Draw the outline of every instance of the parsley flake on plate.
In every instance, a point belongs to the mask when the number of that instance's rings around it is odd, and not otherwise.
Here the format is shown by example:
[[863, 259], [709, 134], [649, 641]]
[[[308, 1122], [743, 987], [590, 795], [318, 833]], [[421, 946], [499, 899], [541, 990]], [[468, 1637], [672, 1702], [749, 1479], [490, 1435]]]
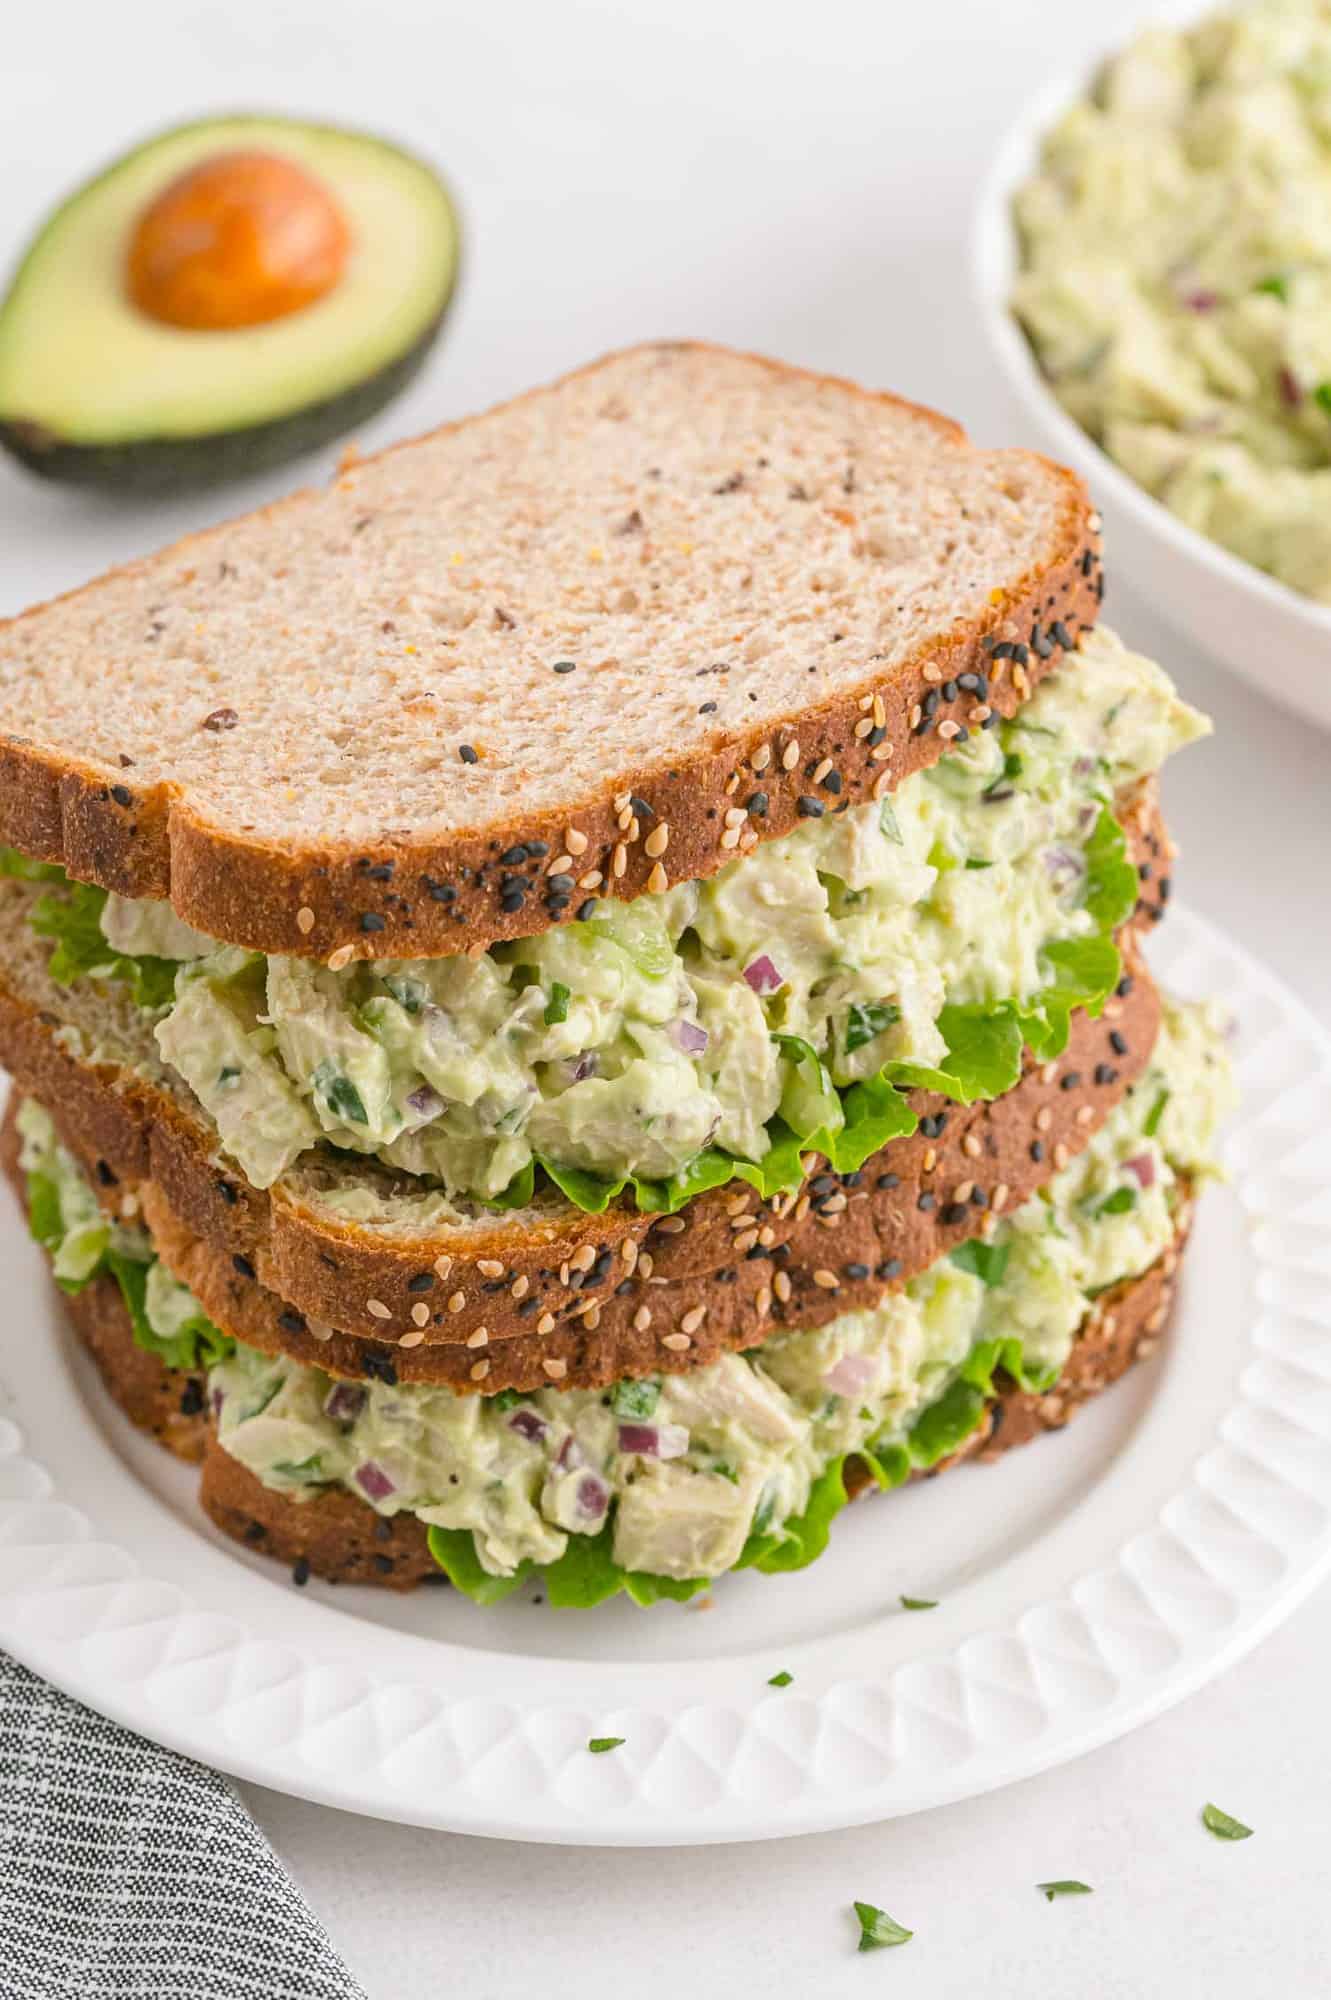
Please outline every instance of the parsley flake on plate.
[[862, 1952], [904, 1944], [912, 1938], [914, 1933], [898, 1924], [882, 1910], [871, 1904], [856, 1900], [853, 1906], [861, 1928], [858, 1949]]
[[783, 1688], [791, 1684], [794, 1676], [787, 1670], [780, 1670], [768, 1679], [767, 1684], [772, 1687]]
[[613, 1750], [622, 1745], [627, 1739], [615, 1736], [589, 1738], [587, 1746], [588, 1751], [594, 1754], [602, 1754]]
[[939, 1601], [901, 1595], [898, 1600], [902, 1608], [907, 1611], [922, 1611], [937, 1608]]
[[1250, 1838], [1254, 1830], [1209, 1802], [1203, 1807], [1201, 1816], [1203, 1823], [1214, 1836], [1223, 1840], [1234, 1841]]
[[1074, 1879], [1060, 1879], [1036, 1884], [1037, 1890], [1050, 1902], [1061, 1896], [1086, 1894], [1093, 1893], [1091, 1886]]

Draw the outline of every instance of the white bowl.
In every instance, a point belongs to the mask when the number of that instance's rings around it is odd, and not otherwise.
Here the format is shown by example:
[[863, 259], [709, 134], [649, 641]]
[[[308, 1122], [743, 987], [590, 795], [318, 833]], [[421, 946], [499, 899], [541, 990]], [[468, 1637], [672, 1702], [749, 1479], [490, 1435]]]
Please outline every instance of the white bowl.
[[980, 197], [972, 237], [972, 274], [982, 327], [1022, 415], [1047, 453], [1080, 471], [1105, 519], [1109, 578], [1117, 573], [1179, 629], [1274, 700], [1331, 729], [1331, 610], [1313, 603], [1196, 532], [1128, 477], [1062, 408], [1042, 377], [1030, 346], [1008, 303], [1018, 267], [1018, 249], [1011, 211], [1013, 193], [1037, 167], [1041, 137], [1088, 85], [1066, 79], [1036, 95], [1000, 145]]

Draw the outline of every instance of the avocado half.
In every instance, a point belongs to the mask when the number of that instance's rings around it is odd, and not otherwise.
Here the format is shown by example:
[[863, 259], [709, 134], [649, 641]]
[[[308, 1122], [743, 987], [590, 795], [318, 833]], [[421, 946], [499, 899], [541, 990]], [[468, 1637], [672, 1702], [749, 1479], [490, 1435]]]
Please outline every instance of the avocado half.
[[[455, 285], [460, 229], [448, 190], [427, 165], [383, 140], [348, 130], [268, 116], [231, 116], [178, 127], [131, 151], [67, 199], [29, 245], [0, 308], [0, 444], [39, 476], [126, 491], [171, 492], [246, 476], [313, 449], [367, 419], [407, 385], [438, 333]], [[353, 249], [342, 277], [328, 295], [280, 320], [221, 331], [185, 329], [149, 318], [132, 303], [125, 282], [126, 248], [138, 216], [181, 174], [220, 153], [241, 147], [285, 155], [323, 184], [340, 206], [351, 229]]]

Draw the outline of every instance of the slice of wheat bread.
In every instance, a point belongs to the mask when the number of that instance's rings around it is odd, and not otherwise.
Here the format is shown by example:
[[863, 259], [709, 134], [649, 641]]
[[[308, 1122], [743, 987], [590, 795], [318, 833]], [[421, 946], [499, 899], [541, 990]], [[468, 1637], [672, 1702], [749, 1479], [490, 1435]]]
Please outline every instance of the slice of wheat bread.
[[424, 956], [540, 930], [575, 913], [579, 897], [550, 890], [552, 871], [618, 897], [713, 873], [737, 850], [795, 825], [804, 799], [862, 801], [936, 758], [983, 702], [1007, 714], [1095, 618], [1102, 589], [1097, 520], [1077, 476], [1025, 451], [980, 452], [946, 418], [849, 383], [702, 344], [660, 343], [621, 353], [496, 409], [347, 467], [333, 483], [183, 541], [0, 626], [0, 839], [123, 894], [169, 897], [180, 916], [213, 936], [268, 952]]
[[772, 1223], [761, 1223], [759, 1203], [734, 1218], [724, 1261], [709, 1271], [671, 1279], [627, 1265], [613, 1295], [598, 1302], [567, 1293], [544, 1334], [525, 1322], [504, 1321], [479, 1345], [435, 1339], [407, 1348], [312, 1330], [306, 1317], [237, 1266], [231, 1255], [189, 1233], [153, 1182], [139, 1188], [143, 1212], [163, 1260], [193, 1291], [217, 1325], [265, 1352], [285, 1352], [337, 1375], [448, 1385], [461, 1392], [601, 1387], [623, 1378], [704, 1367], [724, 1351], [752, 1347], [781, 1327], [812, 1326], [870, 1304], [985, 1228], [989, 1214], [1014, 1209], [1086, 1145], [1149, 1060], [1160, 1017], [1157, 991], [1135, 960], [1126, 993], [1111, 1003], [1109, 1019], [1076, 1018], [1066, 1053], [1057, 1063], [1028, 1067], [1020, 1083], [996, 1103], [959, 1107], [931, 1095], [920, 1099], [926, 1130], [885, 1150], [849, 1187], [834, 1177]]
[[[428, 1551], [425, 1526], [413, 1517], [380, 1518], [349, 1494], [334, 1492], [300, 1503], [264, 1487], [254, 1474], [228, 1455], [210, 1434], [200, 1486], [200, 1502], [213, 1523], [229, 1535], [281, 1561], [333, 1582], [368, 1582], [400, 1590], [439, 1577]], [[1063, 1428], [1087, 1401], [1152, 1353], [1166, 1328], [1175, 1297], [1175, 1278], [1188, 1233], [1189, 1215], [1184, 1205], [1174, 1245], [1138, 1278], [1123, 1282], [1095, 1301], [1058, 1383], [1051, 1391], [1036, 1395], [1011, 1386], [992, 1399], [979, 1431], [958, 1452], [921, 1477], [931, 1478], [966, 1459], [989, 1462], [1046, 1431]], [[863, 1461], [850, 1460], [846, 1468], [846, 1488], [855, 1497], [878, 1491]]]
[[[482, 1342], [436, 1339], [406, 1348], [328, 1332], [260, 1282], [250, 1263], [193, 1234], [155, 1182], [141, 1182], [134, 1197], [162, 1258], [226, 1333], [265, 1352], [284, 1352], [336, 1375], [436, 1384], [484, 1394], [552, 1386], [594, 1388], [628, 1377], [704, 1367], [721, 1352], [754, 1346], [780, 1327], [811, 1326], [876, 1302], [884, 1289], [901, 1284], [986, 1227], [989, 1215], [1017, 1207], [1087, 1143], [1148, 1062], [1159, 1024], [1159, 995], [1136, 958], [1103, 1019], [1075, 1016], [1067, 1050], [1058, 1062], [1028, 1066], [1020, 1083], [996, 1103], [959, 1107], [931, 1095], [920, 1099], [926, 1126], [849, 1181], [829, 1175], [770, 1225], [761, 1222], [762, 1204], [732, 1218], [724, 1263], [709, 1271], [665, 1279], [645, 1253], [599, 1304], [567, 1291], [544, 1334], [510, 1319]], [[125, 1190], [101, 1185], [103, 1200], [119, 1213]], [[14, 1098], [3, 1130], [9, 1133], [18, 1106]]]
[[[549, 1190], [528, 1209], [501, 1214], [450, 1205], [359, 1156], [347, 1161], [328, 1152], [296, 1165], [268, 1192], [258, 1192], [218, 1155], [214, 1129], [192, 1092], [160, 1063], [145, 1017], [113, 982], [58, 986], [46, 973], [46, 949], [22, 920], [35, 892], [33, 885], [0, 879], [0, 932], [8, 941], [0, 982], [0, 1058], [22, 1088], [52, 1110], [65, 1141], [95, 1176], [110, 1173], [131, 1187], [153, 1181], [183, 1229], [217, 1248], [313, 1322], [370, 1341], [465, 1341], [484, 1327], [491, 1340], [542, 1330], [570, 1305], [608, 1300], [642, 1249], [650, 1249], [657, 1277], [677, 1279], [717, 1269], [731, 1253], [735, 1200], [759, 1206], [741, 1182], [696, 1198], [681, 1216], [663, 1221], [624, 1205], [586, 1216]], [[1116, 805], [1135, 862], [1152, 870], [1133, 923], [1148, 924], [1164, 912], [1156, 888], [1172, 850], [1160, 816], [1155, 783], [1148, 779]], [[345, 1220], [328, 1196], [351, 1187], [379, 1189], [397, 1204], [377, 1226]], [[896, 1171], [896, 1148], [919, 1143], [897, 1140], [864, 1171]], [[758, 1227], [782, 1231], [795, 1206], [776, 1214], [770, 1203]]]

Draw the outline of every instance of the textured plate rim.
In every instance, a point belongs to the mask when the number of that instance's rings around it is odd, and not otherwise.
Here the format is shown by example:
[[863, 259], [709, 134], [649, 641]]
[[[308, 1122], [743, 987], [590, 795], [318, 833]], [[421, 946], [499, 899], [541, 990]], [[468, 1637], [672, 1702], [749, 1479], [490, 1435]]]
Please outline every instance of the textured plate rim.
[[[22, 1383], [12, 1417], [0, 1416], [0, 1645], [65, 1691], [158, 1742], [256, 1783], [362, 1814], [457, 1832], [567, 1844], [696, 1844], [784, 1836], [861, 1824], [989, 1791], [1080, 1755], [1162, 1713], [1247, 1653], [1331, 1571], [1331, 1436], [1280, 1406], [1280, 1370], [1303, 1371], [1331, 1399], [1331, 1314], [1280, 1305], [1318, 1344], [1313, 1368], [1258, 1341], [1261, 1314], [1241, 1328], [1242, 1367], [1233, 1404], [1215, 1421], [1211, 1446], [1171, 1472], [1166, 1498], [1130, 1520], [1112, 1562], [1051, 1597], [1024, 1599], [1019, 1617], [985, 1616], [947, 1648], [927, 1646], [874, 1677], [864, 1658], [876, 1626], [822, 1639], [844, 1665], [817, 1694], [778, 1699], [733, 1657], [705, 1663], [692, 1679], [704, 1692], [683, 1698], [677, 1668], [612, 1667], [617, 1685], [595, 1688], [598, 1663], [538, 1660], [544, 1688], [518, 1710], [476, 1692], [497, 1657], [512, 1681], [533, 1661], [387, 1631], [314, 1603], [300, 1606], [301, 1648], [272, 1643], [264, 1634], [274, 1588], [177, 1523], [196, 1551], [191, 1578], [219, 1584], [223, 1611], [176, 1580], [182, 1564], [151, 1553], [164, 1540], [159, 1512], [143, 1494], [146, 1560], [95, 1532], [87, 1516], [43, 1461], [71, 1455], [69, 1440], [38, 1431], [24, 1453]], [[1263, 1005], [1273, 1018], [1262, 1043], [1300, 1052], [1299, 1083], [1241, 1108], [1237, 1133], [1278, 1128], [1280, 1165], [1317, 1136], [1317, 1081], [1331, 1103], [1331, 1043], [1302, 1001], [1216, 928], [1181, 908], [1170, 914], [1167, 959], [1212, 958], [1226, 973], [1225, 996]], [[1274, 1531], [1243, 1522], [1231, 1506], [1199, 1557], [1165, 1516], [1218, 1510], [1202, 1469], [1226, 1459], [1254, 1468], [1250, 1441], [1274, 1420], [1314, 1454], [1316, 1486], [1260, 1456], [1257, 1510], [1281, 1504], [1302, 1521], [1278, 1579], [1263, 1586], [1217, 1581], [1227, 1561], [1247, 1574]], [[1131, 1673], [1099, 1701], [1045, 1704], [1040, 1674], [1088, 1640], [1101, 1661], [1115, 1657], [1115, 1624], [1088, 1615], [1088, 1593], [1135, 1592], [1132, 1626], [1174, 1649], [1169, 1664]], [[978, 1694], [1046, 1710], [1037, 1732], [946, 1759], [896, 1756], [904, 1716], [954, 1738], [962, 1725], [931, 1704], [955, 1692], [968, 1716]], [[1326, 1216], [1306, 1224], [1250, 1229], [1244, 1252], [1254, 1283], [1295, 1289], [1309, 1270], [1328, 1278]], [[1140, 1580], [1152, 1536], [1165, 1574], [1182, 1553], [1195, 1566], [1184, 1585], [1151, 1587], [1174, 1606], [1209, 1589], [1234, 1605], [1218, 1629], [1178, 1635]], [[197, 1673], [206, 1681], [225, 1670], [229, 1698], [174, 1712], [159, 1699], [164, 1677]], [[1262, 1160], [1234, 1170], [1234, 1191], [1248, 1209], [1264, 1214], [1274, 1168]], [[792, 1770], [787, 1791], [727, 1789], [743, 1759], [751, 1771]], [[585, 1741], [602, 1730], [631, 1737], [625, 1757], [587, 1758]], [[494, 1789], [505, 1772], [538, 1787], [519, 1804]], [[687, 1752], [695, 1796], [670, 1779]], [[1287, 1181], [1295, 1206], [1326, 1184]], [[406, 1670], [366, 1663], [367, 1642]], [[701, 1801], [695, 1788], [724, 1774], [728, 1785]], [[729, 1687], [725, 1701], [705, 1691], [708, 1676]], [[459, 1719], [472, 1736], [460, 1745], [451, 1733]], [[435, 1671], [421, 1678], [425, 1647]]]

